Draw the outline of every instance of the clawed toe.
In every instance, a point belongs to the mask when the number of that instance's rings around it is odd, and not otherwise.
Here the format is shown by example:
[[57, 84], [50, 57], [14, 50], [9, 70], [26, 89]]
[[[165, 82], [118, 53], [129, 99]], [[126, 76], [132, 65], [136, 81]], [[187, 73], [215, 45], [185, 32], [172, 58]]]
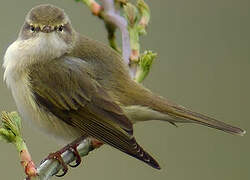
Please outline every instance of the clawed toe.
[[87, 137], [83, 136], [66, 146], [60, 150], [54, 153], [49, 154], [49, 156], [41, 162], [41, 164], [45, 162], [47, 160], [52, 159], [56, 159], [62, 167], [62, 174], [57, 174], [54, 176], [60, 177], [64, 176], [68, 171], [68, 167], [61, 156], [62, 154], [68, 150], [72, 152], [74, 155], [76, 159], [74, 164], [69, 164], [70, 167], [78, 167], [81, 162], [81, 157], [77, 149], [77, 147], [82, 140], [82, 139]]
[[77, 149], [77, 145], [69, 145], [69, 150], [73, 152], [76, 158], [75, 163], [76, 164], [69, 164], [69, 166], [73, 168], [79, 166], [81, 162], [81, 157]]
[[49, 154], [49, 155], [43, 162], [50, 159], [56, 159], [59, 163], [60, 164], [62, 165], [62, 172], [63, 170], [62, 174], [57, 174], [54, 176], [60, 177], [64, 176], [68, 171], [68, 169], [67, 165], [64, 161], [61, 156], [62, 152], [58, 151], [57, 152]]
[[66, 176], [66, 174], [68, 171], [68, 167], [66, 166], [67, 167], [62, 169], [63, 173], [58, 175], [59, 174], [54, 175], [57, 177], [63, 177], [65, 174]]

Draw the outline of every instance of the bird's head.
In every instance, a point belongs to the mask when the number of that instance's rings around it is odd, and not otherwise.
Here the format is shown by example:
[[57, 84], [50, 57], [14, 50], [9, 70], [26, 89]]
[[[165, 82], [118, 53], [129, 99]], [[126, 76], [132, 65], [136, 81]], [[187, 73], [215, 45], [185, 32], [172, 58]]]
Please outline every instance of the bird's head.
[[23, 26], [19, 34], [19, 40], [23, 41], [28, 42], [29, 46], [34, 47], [33, 49], [35, 52], [39, 52], [49, 53], [45, 51], [65, 51], [73, 46], [74, 40], [75, 32], [68, 17], [65, 12], [61, 9], [52, 5], [46, 4], [44, 5], [40, 5], [35, 7], [31, 9], [27, 15]]

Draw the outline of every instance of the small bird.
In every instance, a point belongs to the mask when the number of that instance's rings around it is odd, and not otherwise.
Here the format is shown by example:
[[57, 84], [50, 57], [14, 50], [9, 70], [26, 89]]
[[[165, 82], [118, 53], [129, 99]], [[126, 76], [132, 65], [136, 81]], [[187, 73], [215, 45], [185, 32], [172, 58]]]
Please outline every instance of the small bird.
[[172, 124], [181, 123], [195, 123], [221, 130], [225, 132], [237, 135], [242, 135], [246, 132], [239, 128], [232, 126], [196, 112], [187, 109], [151, 92], [140, 84], [131, 79], [128, 68], [120, 55], [109, 47], [101, 43], [84, 36], [75, 31], [67, 14], [61, 9], [52, 5], [47, 4], [34, 7], [28, 13], [16, 41], [11, 44], [6, 51], [3, 64], [4, 70], [4, 79], [11, 90], [13, 96], [19, 112], [23, 119], [33, 122], [32, 126], [37, 127], [42, 130], [47, 134], [65, 142], [70, 142], [79, 137], [84, 135], [96, 139], [136, 158], [157, 169], [161, 169], [156, 160], [150, 155], [137, 143], [133, 134], [133, 124], [140, 121], [157, 120], [162, 120]]

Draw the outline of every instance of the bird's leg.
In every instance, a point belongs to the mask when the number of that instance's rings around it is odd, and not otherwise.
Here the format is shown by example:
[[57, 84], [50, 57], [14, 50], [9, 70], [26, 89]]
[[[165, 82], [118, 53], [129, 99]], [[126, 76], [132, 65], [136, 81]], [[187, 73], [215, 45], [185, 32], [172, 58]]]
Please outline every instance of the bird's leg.
[[93, 149], [95, 149], [100, 147], [104, 144], [102, 142], [94, 138], [91, 138], [91, 142]]
[[[79, 164], [80, 166], [81, 161], [81, 157], [77, 149], [78, 146], [84, 138], [83, 137], [79, 138], [73, 142], [64, 147], [66, 150], [64, 151], [69, 150], [74, 153], [75, 157], [76, 157], [75, 164], [73, 165], [69, 164], [70, 167], [74, 167], [73, 168], [78, 166]], [[91, 145], [93, 149], [99, 148], [99, 147], [103, 145], [103, 143], [98, 140], [94, 138], [91, 138]]]
[[[65, 152], [69, 150], [70, 151], [73, 153], [76, 159], [75, 162], [75, 164], [69, 164], [70, 167], [77, 167], [81, 162], [81, 157], [77, 149], [78, 145], [82, 142], [82, 140], [86, 139], [86, 136], [81, 136], [81, 137], [77, 139], [71, 143], [67, 145], [58, 151], [53, 153], [50, 153], [47, 158], [44, 159], [41, 163], [41, 164], [45, 161], [51, 159], [55, 159], [62, 165], [62, 169], [63, 173], [59, 175], [55, 175], [58, 177], [61, 177], [65, 175], [66, 174], [68, 170], [68, 166], [67, 165], [64, 161], [61, 155]], [[104, 144], [98, 140], [94, 138], [91, 138], [91, 150], [98, 148]]]
[[75, 164], [74, 165], [70, 164], [68, 165], [73, 168], [78, 166], [79, 164], [80, 166], [81, 161], [81, 157], [77, 149], [77, 147], [81, 141], [79, 141], [75, 143], [73, 142], [75, 144], [70, 143], [72, 144], [67, 145], [66, 148], [67, 148], [68, 145], [68, 148], [71, 152], [75, 153], [74, 154], [76, 159], [75, 161]]
[[61, 164], [63, 168], [62, 169], [63, 173], [59, 175], [57, 174], [54, 176], [61, 177], [63, 176], [67, 173], [68, 169], [67, 164], [64, 162], [61, 156], [61, 155], [63, 152], [62, 153], [60, 149], [59, 151], [52, 153], [49, 154], [48, 157], [43, 160], [42, 163], [47, 160], [54, 159], [56, 159], [59, 163], [60, 164]]
[[[59, 175], [55, 175], [58, 177], [61, 177], [65, 175], [67, 173], [68, 169], [67, 165], [64, 161], [61, 155], [68, 150], [74, 153], [76, 160], [74, 165], [69, 164], [69, 166], [73, 167], [77, 167], [81, 162], [81, 157], [77, 149], [78, 145], [80, 144], [82, 140], [86, 139], [86, 136], [81, 136], [81, 137], [77, 139], [71, 143], [67, 145], [58, 151], [53, 153], [50, 153], [47, 158], [44, 159], [41, 163], [42, 163], [47, 160], [51, 159], [55, 159], [61, 164], [63, 168], [62, 169], [63, 173]], [[98, 148], [94, 146], [97, 144], [96, 143], [92, 144], [93, 149]], [[94, 142], [94, 139], [93, 140]]]

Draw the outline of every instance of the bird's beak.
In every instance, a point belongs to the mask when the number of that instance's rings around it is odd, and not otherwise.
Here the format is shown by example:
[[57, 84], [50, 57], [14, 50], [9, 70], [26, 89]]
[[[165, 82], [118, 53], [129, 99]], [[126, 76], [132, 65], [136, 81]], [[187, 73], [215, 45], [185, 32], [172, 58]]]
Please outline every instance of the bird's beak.
[[41, 31], [41, 32], [48, 33], [52, 32], [53, 30], [51, 26], [46, 25], [46, 26], [43, 27]]

